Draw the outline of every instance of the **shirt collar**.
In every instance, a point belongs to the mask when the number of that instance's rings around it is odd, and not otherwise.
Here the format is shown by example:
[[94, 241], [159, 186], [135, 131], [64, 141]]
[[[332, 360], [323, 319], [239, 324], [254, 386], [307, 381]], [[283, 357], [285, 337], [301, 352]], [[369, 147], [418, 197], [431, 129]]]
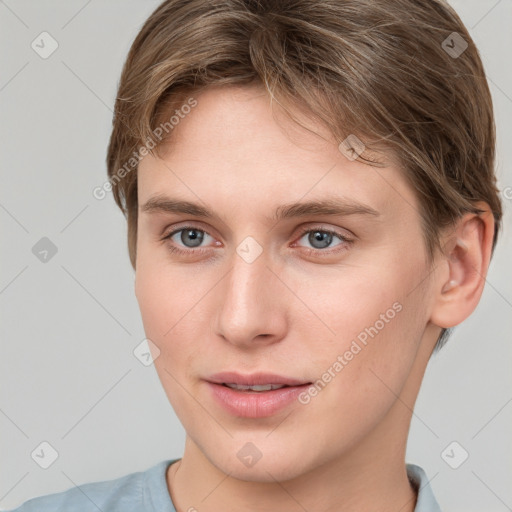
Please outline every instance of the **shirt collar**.
[[427, 476], [424, 470], [419, 466], [412, 464], [406, 464], [407, 473], [409, 480], [417, 492], [417, 500], [414, 512], [441, 512], [440, 507], [433, 493]]

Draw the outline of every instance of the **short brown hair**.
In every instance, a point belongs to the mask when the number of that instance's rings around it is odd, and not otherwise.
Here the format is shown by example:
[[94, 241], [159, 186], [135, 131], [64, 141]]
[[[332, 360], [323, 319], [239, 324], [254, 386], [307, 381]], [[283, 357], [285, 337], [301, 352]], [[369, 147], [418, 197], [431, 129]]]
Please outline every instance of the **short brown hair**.
[[[165, 0], [148, 18], [132, 44], [120, 80], [107, 159], [108, 172], [115, 200], [127, 218], [130, 262], [135, 269], [138, 206], [137, 191], [137, 159], [131, 156], [154, 139], [154, 132], [164, 115], [183, 104], [185, 98], [209, 86], [261, 84], [280, 105], [298, 108], [327, 127], [339, 143], [354, 133], [370, 149], [390, 149], [398, 158], [419, 200], [426, 245], [430, 257], [438, 247], [440, 230], [451, 225], [466, 212], [480, 213], [474, 203], [484, 201], [489, 205], [495, 220], [494, 248], [500, 227], [502, 208], [494, 172], [495, 150], [495, 130], [492, 100], [479, 53], [462, 21], [453, 9], [443, 0]], [[371, 165], [381, 165], [365, 159], [361, 159]]]

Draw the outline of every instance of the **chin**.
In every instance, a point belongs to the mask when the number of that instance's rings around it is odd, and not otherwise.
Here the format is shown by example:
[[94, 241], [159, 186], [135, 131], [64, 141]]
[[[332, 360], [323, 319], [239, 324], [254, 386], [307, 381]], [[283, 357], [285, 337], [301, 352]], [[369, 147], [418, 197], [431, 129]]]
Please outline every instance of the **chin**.
[[286, 446], [286, 443], [271, 443], [267, 440], [255, 441], [254, 444], [245, 440], [239, 442], [235, 441], [228, 446], [221, 447], [221, 452], [218, 445], [213, 453], [205, 454], [210, 461], [217, 469], [233, 478], [243, 481], [276, 483], [275, 481], [284, 481], [293, 479], [308, 471], [308, 462], [313, 463], [305, 459], [305, 454], [301, 446]]
[[243, 467], [238, 461], [229, 463], [226, 468], [220, 468], [224, 473], [229, 474], [231, 478], [249, 482], [274, 483], [277, 481], [282, 482], [296, 478], [302, 474], [302, 470], [291, 462], [286, 460], [280, 461], [268, 461], [265, 464], [261, 459], [256, 465], [250, 468]]

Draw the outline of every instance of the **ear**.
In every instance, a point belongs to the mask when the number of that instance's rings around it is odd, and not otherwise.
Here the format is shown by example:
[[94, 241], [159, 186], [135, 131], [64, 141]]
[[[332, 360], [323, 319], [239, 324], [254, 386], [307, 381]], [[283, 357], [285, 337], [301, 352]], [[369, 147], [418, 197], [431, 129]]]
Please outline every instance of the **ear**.
[[458, 325], [474, 311], [480, 299], [483, 289], [491, 256], [494, 233], [494, 218], [488, 204], [483, 202], [479, 202], [474, 205], [484, 212], [477, 215], [473, 213], [465, 214], [444, 236], [441, 242], [445, 252], [438, 256], [434, 295], [434, 304], [430, 320], [434, 324], [443, 328], [449, 328]]

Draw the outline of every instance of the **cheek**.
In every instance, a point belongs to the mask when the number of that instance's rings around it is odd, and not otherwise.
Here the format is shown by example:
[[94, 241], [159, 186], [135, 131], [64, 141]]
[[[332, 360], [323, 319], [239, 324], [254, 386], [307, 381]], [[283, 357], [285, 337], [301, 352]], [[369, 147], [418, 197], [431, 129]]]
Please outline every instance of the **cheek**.
[[184, 313], [184, 303], [188, 302], [195, 289], [194, 283], [188, 282], [183, 273], [177, 268], [170, 265], [166, 253], [151, 240], [149, 234], [145, 232], [139, 232], [137, 255], [137, 261], [135, 285], [135, 292], [139, 306], [146, 334], [150, 338], [154, 337], [154, 341], [159, 345], [170, 335], [170, 331]]
[[[422, 258], [418, 257], [417, 261], [409, 261], [407, 267], [391, 260], [383, 261], [378, 265], [366, 265], [343, 272], [343, 276], [325, 276], [316, 280], [314, 288], [303, 285], [298, 294], [315, 312], [327, 329], [316, 319], [314, 325], [301, 325], [309, 334], [301, 337], [308, 345], [308, 350], [314, 357], [317, 374], [322, 375], [328, 371], [345, 377], [336, 379], [340, 387], [352, 386], [352, 392], [375, 392], [380, 386], [385, 393], [385, 386], [377, 379], [381, 376], [391, 389], [398, 389], [407, 377], [415, 358], [426, 322], [427, 314], [422, 308], [425, 300], [425, 289], [417, 286], [426, 271], [422, 264]], [[315, 331], [324, 333], [320, 340]]]
[[169, 294], [167, 294], [165, 285], [159, 277], [157, 272], [153, 272], [146, 269], [141, 265], [137, 267], [135, 291], [141, 314], [145, 330], [147, 336], [160, 346], [159, 340], [169, 327], [170, 318], [167, 318], [165, 311], [172, 308], [172, 304], [169, 304]]
[[[343, 342], [359, 337], [362, 341], [369, 336], [368, 330], [375, 334], [376, 329], [379, 333], [390, 330], [390, 326], [398, 325], [405, 315], [402, 313], [407, 309], [412, 297], [407, 295], [413, 286], [415, 272], [407, 271], [409, 275], [384, 263], [377, 268], [365, 267], [345, 269], [339, 273], [326, 273], [310, 279], [288, 276], [294, 281], [296, 294], [308, 307], [314, 316], [308, 314], [310, 331], [314, 329], [326, 338], [335, 338]], [[301, 323], [300, 307], [305, 308], [298, 303], [295, 322]], [[319, 341], [314, 336], [311, 341]]]
[[200, 286], [194, 276], [172, 267], [152, 262], [151, 263], [138, 265], [135, 288], [146, 336], [154, 342], [160, 349], [160, 356], [155, 362], [156, 370], [165, 368], [174, 373], [178, 369], [183, 374], [193, 366], [191, 362], [193, 355], [197, 353], [197, 346], [204, 338], [204, 330], [208, 320], [207, 315], [203, 310], [204, 298], [210, 286], [202, 280]]
[[175, 337], [175, 330], [179, 323], [179, 318], [184, 314], [183, 307], [184, 293], [180, 291], [180, 284], [169, 270], [157, 261], [144, 258], [144, 254], [140, 253], [137, 263], [135, 291], [146, 336], [156, 344], [160, 350], [160, 355], [155, 361], [155, 367], [168, 366], [170, 342], [168, 341]]
[[180, 291], [183, 283], [178, 283], [172, 272], [159, 270], [153, 265], [137, 265], [136, 294], [146, 335], [160, 350], [159, 356], [154, 360], [154, 366], [168, 399], [176, 413], [181, 418], [191, 413], [190, 408], [194, 406], [188, 395], [182, 390], [188, 387], [189, 372], [194, 368], [193, 358], [198, 354], [190, 341], [201, 338], [195, 334], [187, 320], [187, 312], [192, 307], [188, 304], [191, 299], [189, 292]]
[[[326, 343], [314, 343], [313, 329], [309, 327], [309, 335], [302, 338], [307, 341], [317, 380], [312, 394], [302, 397], [304, 410], [308, 415], [311, 430], [325, 433], [325, 442], [318, 438], [318, 452], [333, 450], [327, 446], [334, 437], [343, 449], [355, 443], [374, 428], [388, 413], [397, 401], [410, 375], [421, 340], [421, 335], [424, 328], [421, 309], [422, 299], [421, 294], [413, 293], [409, 295], [414, 276], [401, 274], [402, 280], [388, 267], [389, 273], [386, 278], [381, 271], [379, 280], [360, 278], [353, 283], [348, 278], [342, 291], [335, 286], [327, 288], [324, 298], [330, 298], [323, 303], [322, 317], [336, 333]], [[295, 425], [300, 431], [300, 421]]]

